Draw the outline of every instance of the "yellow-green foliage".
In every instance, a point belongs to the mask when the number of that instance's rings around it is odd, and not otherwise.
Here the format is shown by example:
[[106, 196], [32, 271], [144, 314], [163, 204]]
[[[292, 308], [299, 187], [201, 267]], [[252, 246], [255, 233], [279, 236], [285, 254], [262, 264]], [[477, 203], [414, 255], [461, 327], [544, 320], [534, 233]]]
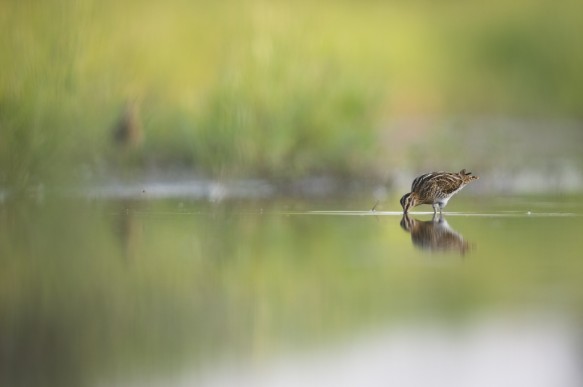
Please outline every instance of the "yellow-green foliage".
[[294, 176], [313, 172], [361, 173], [378, 164], [378, 133], [385, 117], [440, 115], [455, 113], [521, 115], [581, 115], [583, 50], [577, 39], [583, 32], [583, 6], [577, 1], [456, 2], [256, 1], [136, 1], [50, 0], [37, 3], [9, 0], [0, 3], [0, 185], [23, 186], [42, 181], [51, 175], [107, 167], [117, 150], [111, 142], [111, 131], [126, 101], [138, 101], [145, 138], [134, 160], [143, 164], [182, 165], [212, 174], [264, 174]]

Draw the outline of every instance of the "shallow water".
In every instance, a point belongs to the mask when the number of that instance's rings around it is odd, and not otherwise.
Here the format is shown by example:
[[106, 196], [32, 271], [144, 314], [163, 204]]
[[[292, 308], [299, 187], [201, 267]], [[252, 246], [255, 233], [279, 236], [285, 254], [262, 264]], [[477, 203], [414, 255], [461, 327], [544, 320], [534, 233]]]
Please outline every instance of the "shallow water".
[[583, 197], [574, 196], [550, 197], [460, 197], [451, 202], [443, 216], [434, 218], [425, 206], [403, 219], [396, 197], [381, 203], [373, 212], [371, 199], [303, 201], [297, 199], [222, 201], [214, 203], [184, 199], [63, 200], [51, 199], [37, 203], [6, 201], [0, 207], [0, 384], [15, 386], [143, 386], [327, 386], [439, 385], [456, 386], [580, 386], [583, 382], [580, 367], [583, 308]]

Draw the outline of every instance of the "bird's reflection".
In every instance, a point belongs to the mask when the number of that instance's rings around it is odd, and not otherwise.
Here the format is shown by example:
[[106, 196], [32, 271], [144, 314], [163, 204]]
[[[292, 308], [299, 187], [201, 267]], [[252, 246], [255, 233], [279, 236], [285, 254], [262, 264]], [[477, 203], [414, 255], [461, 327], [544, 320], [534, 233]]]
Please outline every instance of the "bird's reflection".
[[143, 243], [143, 226], [140, 221], [136, 216], [134, 210], [138, 209], [141, 207], [139, 202], [129, 199], [127, 200], [122, 200], [118, 203], [116, 203], [116, 211], [119, 215], [113, 218], [114, 222], [112, 229], [119, 241], [123, 257], [128, 261], [134, 261], [140, 254], [140, 248]]
[[428, 221], [421, 221], [404, 214], [400, 224], [403, 229], [411, 234], [411, 238], [414, 246], [424, 250], [428, 250], [432, 252], [458, 252], [464, 256], [470, 249], [468, 242], [464, 240], [463, 236], [451, 228], [446, 220], [440, 213], [433, 216], [432, 220]]

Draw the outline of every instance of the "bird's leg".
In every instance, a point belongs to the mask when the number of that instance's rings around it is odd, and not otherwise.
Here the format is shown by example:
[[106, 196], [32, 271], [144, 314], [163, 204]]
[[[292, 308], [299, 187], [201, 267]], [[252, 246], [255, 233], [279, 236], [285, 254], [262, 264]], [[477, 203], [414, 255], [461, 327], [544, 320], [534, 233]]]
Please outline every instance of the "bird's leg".
[[437, 209], [438, 203], [434, 203], [433, 205], [432, 203], [433, 210], [434, 212], [434, 216], [437, 212]]

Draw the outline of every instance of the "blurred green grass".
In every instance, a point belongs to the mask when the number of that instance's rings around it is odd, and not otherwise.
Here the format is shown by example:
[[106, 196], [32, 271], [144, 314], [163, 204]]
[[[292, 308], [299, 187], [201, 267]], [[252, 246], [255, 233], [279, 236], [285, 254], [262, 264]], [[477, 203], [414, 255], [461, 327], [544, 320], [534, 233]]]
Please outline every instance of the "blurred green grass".
[[[403, 116], [453, 116], [580, 117], [583, 110], [583, 48], [576, 39], [583, 34], [583, 5], [575, 0], [492, 2], [486, 5], [475, 2], [356, 2], [226, 1], [220, 2], [175, 0], [168, 2], [67, 0], [36, 3], [7, 0], [0, 5], [0, 186], [23, 187], [55, 179], [89, 177], [114, 171], [123, 163], [137, 170], [171, 167], [186, 168], [213, 176], [269, 176], [294, 177], [318, 173], [367, 176], [380, 172], [389, 159], [395, 166], [411, 164], [426, 148], [413, 152], [400, 149], [393, 156], [379, 139], [385, 136], [398, 143], [402, 133], [388, 133], [387, 120]], [[145, 140], [127, 155], [112, 143], [112, 131], [126, 102], [135, 100], [140, 106], [140, 120]], [[424, 129], [427, 138], [440, 136], [439, 125]], [[438, 143], [444, 156], [459, 154]]]

